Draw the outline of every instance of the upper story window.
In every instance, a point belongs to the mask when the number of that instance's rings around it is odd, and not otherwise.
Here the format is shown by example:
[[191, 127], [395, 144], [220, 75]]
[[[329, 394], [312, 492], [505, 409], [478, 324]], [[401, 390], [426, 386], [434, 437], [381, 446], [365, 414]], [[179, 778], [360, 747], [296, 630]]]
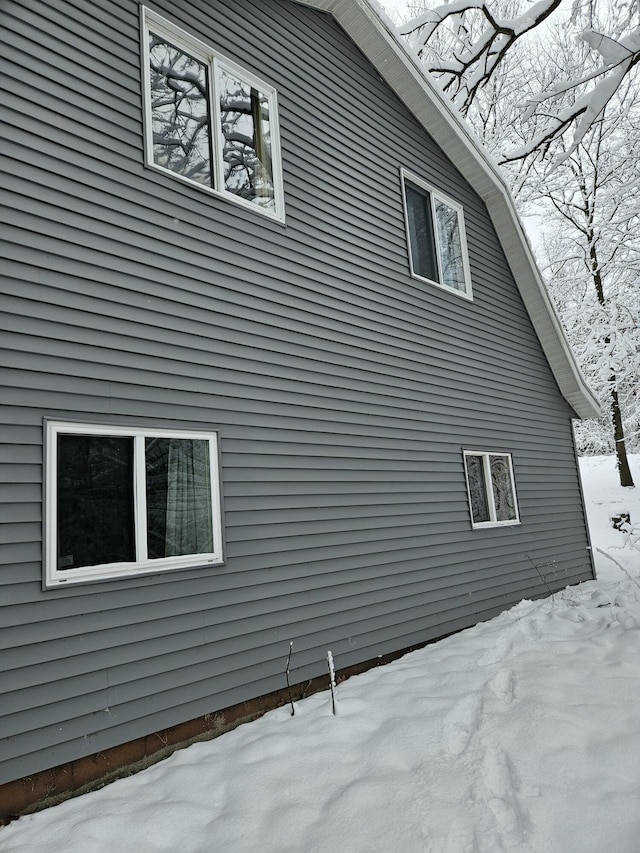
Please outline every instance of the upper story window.
[[222, 562], [222, 532], [218, 474], [217, 437], [215, 433], [197, 433], [49, 422], [47, 427], [46, 533], [45, 584], [51, 586], [134, 575]]
[[507, 453], [495, 453], [472, 451], [464, 451], [465, 468], [472, 521], [473, 527], [487, 527], [505, 524], [517, 524], [519, 519], [511, 455]]
[[462, 207], [439, 193], [424, 182], [402, 170], [405, 216], [408, 239], [410, 264], [412, 275], [458, 293], [468, 298], [472, 296]]
[[146, 157], [148, 164], [279, 219], [284, 219], [284, 208], [278, 132], [276, 90], [148, 9], [143, 9], [143, 28], [145, 43], [144, 81], [145, 89]]

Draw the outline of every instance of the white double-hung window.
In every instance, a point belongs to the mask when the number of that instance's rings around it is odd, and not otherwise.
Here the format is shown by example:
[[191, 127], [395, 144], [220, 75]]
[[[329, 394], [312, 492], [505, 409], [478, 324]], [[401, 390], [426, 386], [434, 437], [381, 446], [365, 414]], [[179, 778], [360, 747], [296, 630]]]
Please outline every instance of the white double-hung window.
[[46, 424], [46, 527], [45, 586], [51, 586], [222, 563], [222, 533], [216, 434], [51, 422]]
[[507, 453], [495, 453], [464, 450], [464, 458], [471, 518], [473, 527], [489, 527], [506, 524], [512, 525], [519, 523], [519, 516], [511, 455]]
[[412, 275], [417, 278], [428, 281], [470, 299], [472, 294], [462, 206], [437, 191], [420, 179], [402, 170], [403, 193], [410, 266]]
[[143, 68], [145, 107], [146, 161], [148, 165], [278, 219], [284, 219], [284, 208], [280, 157], [276, 92], [274, 88], [163, 18], [143, 6], [144, 61]]

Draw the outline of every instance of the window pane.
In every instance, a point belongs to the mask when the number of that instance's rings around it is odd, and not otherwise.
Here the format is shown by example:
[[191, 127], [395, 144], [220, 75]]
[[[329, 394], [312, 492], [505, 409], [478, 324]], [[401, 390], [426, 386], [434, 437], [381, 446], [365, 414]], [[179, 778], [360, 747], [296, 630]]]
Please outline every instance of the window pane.
[[57, 564], [59, 570], [100, 564], [135, 560], [135, 542], [133, 504], [133, 439], [128, 437], [70, 435], [58, 435], [57, 503], [58, 529]]
[[431, 208], [430, 194], [405, 181], [405, 193], [412, 264], [414, 273], [435, 282], [439, 282]]
[[436, 198], [435, 205], [439, 251], [442, 273], [442, 284], [461, 291], [466, 290], [458, 214], [457, 210]]
[[490, 464], [491, 480], [497, 521], [504, 521], [516, 519], [515, 504], [511, 478], [510, 466], [508, 457], [504, 456], [492, 455], [490, 458]]
[[146, 477], [148, 552], [149, 559], [213, 552], [213, 534], [209, 442], [201, 439], [147, 438], [145, 442], [146, 452]]
[[275, 201], [271, 152], [271, 133], [268, 97], [224, 68], [220, 68], [218, 82], [221, 114], [222, 151], [225, 190], [269, 209], [275, 209]]
[[150, 60], [150, 88], [153, 142], [153, 158], [155, 163], [176, 173], [207, 186], [212, 186], [210, 117], [209, 112], [208, 72], [207, 67], [175, 46], [150, 32], [149, 56]]
[[490, 520], [489, 510], [483, 468], [483, 460], [482, 456], [467, 455], [465, 458], [471, 504], [473, 523], [485, 522]]

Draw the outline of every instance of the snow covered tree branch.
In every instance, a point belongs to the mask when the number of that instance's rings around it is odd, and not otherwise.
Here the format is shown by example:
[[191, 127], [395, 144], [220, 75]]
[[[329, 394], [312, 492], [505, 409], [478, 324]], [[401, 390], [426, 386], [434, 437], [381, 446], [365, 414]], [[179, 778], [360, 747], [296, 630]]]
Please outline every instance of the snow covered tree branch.
[[[410, 43], [425, 62], [429, 71], [441, 78], [443, 89], [466, 116], [480, 88], [488, 83], [500, 63], [517, 40], [548, 18], [563, 0], [540, 0], [528, 9], [524, 14], [509, 18], [497, 15], [484, 0], [454, 0], [426, 11], [399, 28], [400, 33], [408, 37]], [[449, 56], [442, 56], [441, 51], [434, 52], [431, 45], [447, 21], [453, 23], [449, 33], [451, 48]]]
[[[564, 22], [576, 26], [581, 15], [583, 25], [579, 36], [585, 48], [581, 65], [576, 67], [574, 74], [558, 82], [547, 79], [540, 91], [527, 93], [521, 102], [521, 121], [532, 129], [525, 141], [503, 154], [502, 163], [516, 162], [535, 156], [548, 156], [569, 130], [573, 130], [572, 144], [563, 146], [560, 159], [570, 156], [640, 62], [640, 4], [635, 0], [612, 0], [606, 34], [600, 29], [595, 14], [596, 0], [574, 0], [571, 18]], [[491, 86], [500, 67], [518, 50], [524, 36], [549, 26], [551, 15], [565, 8], [568, 14], [572, 7], [566, 0], [540, 0], [527, 6], [521, 0], [453, 0], [430, 9], [425, 9], [399, 28], [446, 93], [465, 116], [477, 105], [480, 95]]]
[[567, 81], [530, 99], [523, 116], [524, 121], [543, 105], [557, 99], [564, 94], [581, 90], [587, 83], [594, 82], [594, 86], [578, 96], [569, 105], [549, 115], [549, 123], [545, 130], [522, 147], [513, 150], [504, 158], [504, 162], [522, 159], [536, 151], [547, 152], [552, 143], [560, 139], [568, 128], [574, 127], [572, 144], [559, 156], [561, 161], [571, 155], [581, 143], [589, 129], [601, 116], [634, 67], [640, 63], [640, 27], [632, 35], [618, 41], [591, 30], [583, 30], [582, 37], [589, 46], [600, 55], [602, 61], [594, 70], [585, 72], [581, 77]]

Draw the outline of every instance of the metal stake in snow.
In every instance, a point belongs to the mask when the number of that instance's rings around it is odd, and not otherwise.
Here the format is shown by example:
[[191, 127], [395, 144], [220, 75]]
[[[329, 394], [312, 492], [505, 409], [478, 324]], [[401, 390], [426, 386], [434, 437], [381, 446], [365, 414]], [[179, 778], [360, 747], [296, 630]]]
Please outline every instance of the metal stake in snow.
[[291, 715], [294, 716], [295, 714], [295, 710], [291, 692], [291, 689], [289, 677], [291, 656], [292, 654], [293, 641], [290, 641], [290, 644], [285, 673], [287, 687], [288, 689], [289, 700], [291, 705]]
[[332, 652], [328, 650], [327, 655], [328, 666], [330, 677], [330, 685], [332, 701], [332, 707], [333, 715], [337, 715], [336, 698], [335, 700], [336, 688], [335, 673]]

